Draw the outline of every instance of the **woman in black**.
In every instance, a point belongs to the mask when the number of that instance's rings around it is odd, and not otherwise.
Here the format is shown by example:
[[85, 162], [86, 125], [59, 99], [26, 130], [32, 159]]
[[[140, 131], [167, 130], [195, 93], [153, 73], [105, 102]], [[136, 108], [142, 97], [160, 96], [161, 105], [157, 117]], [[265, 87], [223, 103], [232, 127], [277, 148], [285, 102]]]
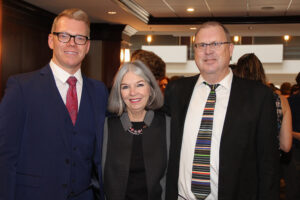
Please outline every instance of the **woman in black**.
[[108, 109], [113, 115], [107, 118], [105, 126], [103, 142], [103, 176], [105, 195], [107, 200], [159, 200], [164, 199], [165, 183], [165, 177], [168, 157], [169, 135], [169, 125], [170, 119], [157, 110], [163, 105], [163, 97], [159, 87], [153, 75], [146, 65], [139, 61], [129, 63], [125, 63], [119, 70], [115, 77], [113, 86], [109, 98]]

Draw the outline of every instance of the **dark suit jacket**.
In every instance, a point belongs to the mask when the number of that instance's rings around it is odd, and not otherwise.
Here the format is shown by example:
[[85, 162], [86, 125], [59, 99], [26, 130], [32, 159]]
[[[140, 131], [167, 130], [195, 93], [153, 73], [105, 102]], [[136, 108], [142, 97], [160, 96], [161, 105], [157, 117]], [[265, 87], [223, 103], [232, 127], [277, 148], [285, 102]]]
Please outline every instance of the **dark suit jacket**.
[[[292, 123], [293, 131], [300, 132], [300, 93], [293, 95], [288, 98], [289, 103], [292, 115]], [[300, 148], [300, 141], [294, 138], [293, 137], [293, 142], [294, 148]]]
[[[279, 198], [279, 172], [278, 168], [279, 162], [278, 142], [276, 142], [276, 121], [275, 104], [272, 99], [272, 91], [265, 86], [256, 82], [241, 79], [234, 76], [221, 139], [219, 163], [219, 173], [218, 200], [274, 200]], [[171, 117], [171, 137], [170, 158], [168, 166], [166, 200], [172, 200], [177, 199], [180, 155], [184, 124], [187, 111], [193, 90], [199, 76], [180, 79], [169, 84], [165, 92], [165, 109]]]
[[[74, 158], [69, 158], [73, 151], [69, 133], [72, 129], [69, 116], [55, 83], [49, 64], [40, 70], [33, 72], [12, 77], [8, 80], [5, 95], [0, 105], [0, 200], [59, 200], [66, 199], [67, 193], [71, 192], [66, 190], [70, 173], [74, 173], [75, 168], [82, 173], [76, 174], [75, 193], [87, 189], [90, 183], [91, 166], [95, 165], [98, 171], [99, 178], [101, 181], [101, 151], [103, 128], [107, 99], [107, 90], [103, 83], [83, 77], [83, 91], [86, 94], [85, 99], [91, 99], [84, 104], [92, 110], [90, 114], [95, 121], [96, 126], [91, 128], [93, 134], [94, 141], [86, 140], [86, 136], [81, 136], [85, 143], [84, 146], [79, 146], [77, 150], [81, 156]], [[91, 146], [95, 146], [95, 152], [86, 152], [87, 147]], [[77, 165], [69, 163], [71, 159], [77, 159]], [[69, 132], [66, 126], [69, 122], [71, 129]], [[91, 119], [81, 119], [83, 124], [86, 121]], [[88, 198], [89, 200], [92, 194], [89, 190]], [[79, 195], [76, 199], [82, 199]]]

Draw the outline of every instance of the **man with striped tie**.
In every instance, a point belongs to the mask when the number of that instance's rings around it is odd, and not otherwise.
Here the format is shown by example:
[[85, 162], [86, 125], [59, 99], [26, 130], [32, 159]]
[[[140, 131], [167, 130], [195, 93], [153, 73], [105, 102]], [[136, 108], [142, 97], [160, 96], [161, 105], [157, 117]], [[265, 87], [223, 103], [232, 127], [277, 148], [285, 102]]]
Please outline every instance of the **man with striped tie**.
[[201, 75], [176, 80], [168, 85], [165, 94], [165, 110], [172, 117], [171, 128], [171, 140], [170, 157], [168, 166], [166, 200], [173, 200], [178, 199], [183, 200], [274, 200], [279, 199], [279, 160], [278, 143], [276, 139], [276, 114], [271, 90], [262, 84], [252, 81], [241, 79], [233, 75], [229, 65], [234, 48], [228, 30], [221, 24], [217, 22], [206, 22], [199, 29], [195, 35], [194, 47], [196, 64]]

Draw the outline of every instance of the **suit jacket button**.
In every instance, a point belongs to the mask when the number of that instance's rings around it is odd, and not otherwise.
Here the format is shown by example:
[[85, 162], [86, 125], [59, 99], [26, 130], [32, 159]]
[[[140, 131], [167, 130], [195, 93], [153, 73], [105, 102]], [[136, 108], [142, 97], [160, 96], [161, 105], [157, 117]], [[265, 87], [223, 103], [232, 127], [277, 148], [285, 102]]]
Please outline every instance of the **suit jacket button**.
[[62, 184], [62, 186], [65, 190], [67, 188], [67, 184]]
[[65, 163], [68, 164], [70, 163], [70, 160], [69, 159], [65, 159]]

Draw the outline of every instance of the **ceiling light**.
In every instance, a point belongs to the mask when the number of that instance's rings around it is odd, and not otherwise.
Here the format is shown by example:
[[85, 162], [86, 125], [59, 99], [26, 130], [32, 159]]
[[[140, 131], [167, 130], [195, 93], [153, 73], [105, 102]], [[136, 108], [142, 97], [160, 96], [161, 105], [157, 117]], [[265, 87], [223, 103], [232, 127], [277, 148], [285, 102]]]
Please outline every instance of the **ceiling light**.
[[194, 27], [190, 27], [190, 30], [196, 30], [198, 28]]
[[187, 8], [187, 12], [194, 12], [194, 8]]
[[114, 11], [108, 11], [107, 13], [110, 15], [114, 15], [118, 13]]

